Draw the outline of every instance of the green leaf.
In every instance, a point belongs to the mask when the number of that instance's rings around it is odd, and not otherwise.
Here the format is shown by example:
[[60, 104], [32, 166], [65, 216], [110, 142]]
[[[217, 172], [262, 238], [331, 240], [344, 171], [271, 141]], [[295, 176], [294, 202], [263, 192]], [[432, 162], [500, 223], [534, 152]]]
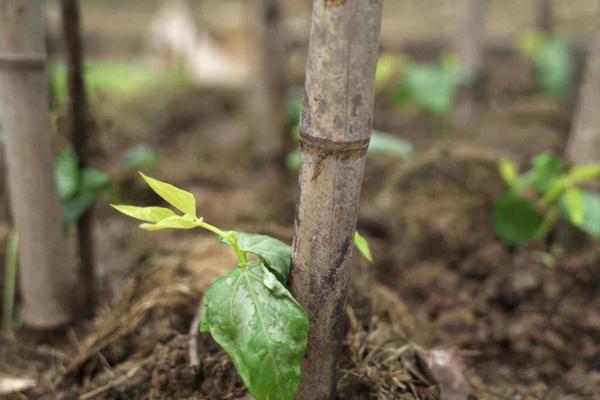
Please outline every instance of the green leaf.
[[357, 231], [355, 231], [354, 242], [354, 243], [356, 247], [360, 252], [369, 262], [373, 262], [373, 259], [369, 244], [367, 240]]
[[296, 149], [291, 152], [286, 156], [285, 163], [287, 168], [291, 170], [294, 170], [299, 168], [300, 167], [301, 159], [301, 155], [300, 150]]
[[494, 228], [496, 233], [507, 245], [516, 246], [523, 244], [534, 238], [538, 230], [542, 226], [543, 218], [534, 209], [531, 203], [526, 199], [511, 193], [506, 193], [495, 200], [493, 211]]
[[563, 201], [561, 205], [564, 212], [567, 218], [572, 224], [593, 237], [598, 241], [600, 241], [600, 197], [594, 193], [585, 191], [581, 191], [581, 201], [583, 205], [583, 218], [578, 216], [569, 209], [571, 205], [567, 203], [567, 200]]
[[374, 130], [371, 137], [368, 150], [368, 155], [373, 155], [379, 153], [386, 153], [402, 157], [406, 157], [413, 152], [413, 147], [411, 143], [407, 141], [390, 134], [375, 130]]
[[582, 194], [582, 191], [576, 188], [570, 188], [566, 190], [561, 199], [561, 206], [567, 217], [567, 219], [577, 226], [581, 225], [583, 223], [585, 216], [585, 207]]
[[158, 157], [155, 151], [147, 146], [142, 145], [131, 148], [125, 152], [121, 159], [123, 165], [127, 167], [127, 168], [140, 169], [148, 171], [152, 171], [156, 168], [158, 161]]
[[58, 156], [56, 160], [54, 172], [54, 177], [57, 188], [59, 199], [64, 200], [72, 196], [77, 192], [79, 184], [79, 176], [78, 159], [75, 151], [71, 148], [65, 148]]
[[166, 229], [192, 229], [198, 227], [200, 224], [191, 217], [187, 215], [181, 216], [175, 215], [170, 217], [163, 219], [155, 223], [144, 223], [140, 225], [140, 228], [150, 231], [154, 231]]
[[533, 177], [531, 183], [537, 192], [544, 193], [548, 191], [553, 182], [560, 176], [564, 169], [564, 164], [561, 160], [549, 153], [544, 153], [533, 158], [532, 162], [533, 168]]
[[112, 207], [124, 214], [137, 219], [148, 222], [158, 222], [165, 219], [176, 215], [172, 210], [162, 207], [141, 207], [126, 205], [111, 205]]
[[407, 67], [404, 76], [399, 85], [396, 92], [396, 101], [398, 105], [402, 105], [408, 98], [412, 99], [419, 108], [428, 113], [435, 115], [444, 115], [450, 112], [453, 105], [458, 85], [460, 81], [459, 74], [456, 70], [445, 68], [441, 65], [429, 64], [420, 65], [416, 64]]
[[67, 226], [75, 222], [87, 211], [88, 211], [95, 202], [99, 193], [95, 191], [84, 191], [86, 192], [78, 191], [76, 194], [61, 202], [62, 214], [63, 220]]
[[110, 176], [105, 173], [92, 168], [86, 168], [81, 171], [80, 178], [79, 191], [99, 191], [109, 186], [111, 182]]
[[205, 309], [204, 319], [213, 338], [231, 357], [239, 374], [250, 392], [258, 400], [293, 400], [297, 391], [301, 376], [301, 364], [307, 347], [308, 325], [308, 318], [301, 306], [295, 301], [289, 292], [263, 264], [255, 264], [247, 267], [240, 267], [216, 280], [206, 294], [204, 299]]
[[501, 159], [498, 166], [499, 171], [500, 175], [506, 184], [510, 187], [514, 187], [517, 182], [518, 174], [518, 169], [517, 165], [513, 162], [509, 160], [505, 159]]
[[[291, 266], [291, 259], [292, 253], [291, 246], [275, 238], [265, 235], [250, 234], [236, 231], [234, 233], [236, 237], [237, 244], [242, 251], [246, 253], [251, 253], [259, 257], [265, 264], [277, 277], [286, 286]], [[225, 243], [229, 244], [228, 240], [224, 240]]]
[[179, 210], [196, 218], [196, 202], [194, 197], [191, 193], [178, 188], [173, 185], [163, 182], [147, 176], [140, 172], [140, 174], [147, 183], [160, 197]]
[[592, 165], [587, 165], [575, 167], [569, 171], [565, 178], [566, 182], [566, 185], [572, 185], [587, 182], [596, 179], [600, 174], [600, 165], [596, 164], [590, 164]]

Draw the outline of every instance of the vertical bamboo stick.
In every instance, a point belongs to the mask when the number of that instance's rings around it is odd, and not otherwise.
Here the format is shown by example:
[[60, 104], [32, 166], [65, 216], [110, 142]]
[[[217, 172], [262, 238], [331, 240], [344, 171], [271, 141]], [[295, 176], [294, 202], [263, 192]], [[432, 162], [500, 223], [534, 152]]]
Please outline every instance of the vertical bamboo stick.
[[252, 90], [248, 99], [253, 131], [252, 136], [255, 140], [255, 153], [259, 160], [278, 161], [283, 166], [285, 156], [288, 150], [287, 145], [291, 140], [287, 129], [287, 115], [285, 106], [286, 74], [286, 57], [285, 44], [282, 39], [281, 15], [282, 11], [281, 0], [250, 0], [248, 4], [250, 8], [252, 35], [256, 39], [257, 51], [253, 61], [255, 78], [252, 84]]
[[600, 162], [600, 50], [600, 20], [599, 18], [597, 29], [591, 42], [589, 47], [582, 87], [579, 97], [572, 131], [569, 138], [566, 152], [567, 158], [572, 164], [577, 165]]
[[342, 338], [350, 255], [352, 249], [367, 147], [370, 139], [373, 108], [373, 83], [378, 50], [383, 0], [314, 0], [303, 111], [300, 125], [302, 157], [299, 180], [300, 192], [296, 213], [291, 278], [291, 290], [309, 314], [310, 324], [308, 351], [303, 366], [303, 375], [297, 399], [316, 400], [335, 398], [337, 358]]
[[[77, 155], [80, 169], [87, 167], [89, 162], [89, 133], [88, 104], [84, 80], [83, 49], [81, 34], [80, 12], [78, 0], [62, 0], [62, 10], [63, 33], [66, 46], [70, 119], [70, 140]], [[85, 299], [84, 303], [85, 312], [88, 316], [92, 314], [96, 301], [93, 232], [93, 210], [91, 209], [82, 215], [77, 222], [77, 231], [79, 250], [79, 268]]]
[[35, 0], [0, 1], [0, 93], [6, 138], [5, 146], [11, 207], [19, 239], [20, 279], [20, 289], [23, 302], [23, 321], [28, 325], [41, 328], [52, 328], [70, 321], [77, 273], [66, 257], [66, 243], [62, 233], [62, 221], [52, 173], [53, 165], [49, 137], [50, 133], [42, 17], [42, 2]]

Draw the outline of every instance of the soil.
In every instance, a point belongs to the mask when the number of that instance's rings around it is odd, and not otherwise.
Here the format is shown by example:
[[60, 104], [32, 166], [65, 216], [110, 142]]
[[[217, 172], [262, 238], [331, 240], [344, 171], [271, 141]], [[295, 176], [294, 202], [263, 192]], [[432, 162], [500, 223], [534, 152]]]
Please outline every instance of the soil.
[[[358, 227], [371, 243], [376, 262], [371, 265], [355, 256], [338, 390], [340, 399], [467, 399], [447, 396], [454, 383], [470, 392], [469, 399], [600, 399], [600, 248], [563, 225], [544, 243], [536, 243], [517, 250], [506, 248], [494, 235], [489, 214], [494, 197], [506, 190], [497, 173], [497, 161], [504, 156], [522, 162], [545, 150], [562, 155], [571, 122], [571, 111], [539, 95], [531, 78], [531, 67], [513, 52], [492, 52], [487, 56], [488, 74], [470, 121], [462, 124], [458, 113], [440, 121], [394, 108], [384, 92], [377, 97], [374, 127], [410, 140], [417, 149], [407, 161], [384, 155], [368, 160]], [[214, 278], [234, 265], [236, 259], [211, 237], [199, 232], [141, 232], [135, 223], [114, 213], [102, 199], [95, 207], [98, 277], [104, 300], [94, 320], [84, 321], [65, 332], [41, 333], [22, 330], [0, 338], [0, 377], [32, 378], [35, 385], [6, 398], [23, 399], [244, 399], [249, 397], [228, 356], [206, 335], [198, 336], [198, 365], [190, 366], [190, 330], [200, 299]], [[100, 96], [92, 103], [95, 124], [94, 165], [109, 172], [119, 185], [121, 200], [137, 204], [157, 204], [159, 200], [140, 183], [135, 172], [124, 169], [119, 161], [126, 148], [143, 143], [156, 149], [160, 160], [154, 175], [194, 192], [201, 214], [214, 225], [269, 234], [291, 243], [297, 174], [253, 159], [245, 122], [244, 95], [235, 89], [182, 88], [146, 94], [128, 101]], [[92, 51], [102, 55], [115, 38], [101, 39], [98, 20], [110, 14], [106, 7], [89, 8]], [[136, 53], [138, 37], [127, 31], [117, 53]], [[451, 364], [441, 369], [432, 362], [434, 354], [450, 355]], [[148, 9], [137, 5], [131, 18], [136, 21], [149, 17]], [[399, 44], [388, 41], [393, 28], [384, 28], [384, 48], [395, 48]], [[539, 261], [541, 252], [555, 254], [550, 266]], [[0, 223], [0, 242], [6, 234], [6, 223]], [[498, 29], [496, 38], [503, 38], [507, 30]], [[118, 18], [129, 18], [118, 6]], [[508, 15], [505, 9], [496, 7], [498, 15]]]

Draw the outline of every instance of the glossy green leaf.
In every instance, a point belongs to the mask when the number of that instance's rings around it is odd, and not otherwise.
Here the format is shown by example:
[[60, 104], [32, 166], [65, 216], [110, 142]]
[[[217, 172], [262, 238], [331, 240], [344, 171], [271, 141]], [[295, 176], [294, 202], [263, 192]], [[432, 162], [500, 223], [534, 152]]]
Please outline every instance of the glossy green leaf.
[[581, 201], [583, 208], [583, 217], [578, 216], [577, 212], [573, 212], [571, 208], [572, 206], [564, 196], [561, 205], [566, 217], [572, 224], [593, 237], [598, 241], [600, 241], [600, 197], [595, 193], [585, 191], [581, 191]]
[[144, 223], [140, 225], [140, 228], [150, 231], [154, 231], [166, 229], [191, 229], [195, 228], [199, 226], [198, 222], [191, 217], [186, 215], [182, 216], [175, 215], [161, 220], [155, 223]]
[[[237, 244], [242, 251], [247, 253], [251, 253], [261, 258], [265, 264], [278, 278], [286, 286], [291, 266], [291, 259], [292, 253], [291, 246], [275, 238], [265, 235], [250, 234], [236, 231], [235, 233]], [[229, 244], [227, 240], [224, 240], [225, 243]]]
[[58, 156], [56, 160], [54, 172], [54, 177], [57, 188], [59, 199], [64, 200], [72, 196], [77, 192], [79, 184], [79, 174], [78, 159], [75, 151], [71, 148], [65, 148]]
[[510, 193], [506, 193], [495, 200], [493, 211], [494, 228], [496, 233], [507, 245], [516, 246], [521, 245], [533, 239], [543, 222], [542, 216], [535, 211], [530, 201], [517, 195]]
[[550, 153], [544, 153], [533, 158], [532, 162], [533, 168], [533, 175], [531, 184], [538, 192], [543, 193], [547, 191], [555, 180], [560, 176], [564, 169], [564, 162]]
[[124, 214], [137, 219], [148, 222], [158, 222], [167, 218], [174, 216], [175, 214], [172, 210], [162, 207], [141, 207], [125, 205], [111, 205], [112, 207]]
[[385, 153], [395, 155], [402, 157], [406, 157], [413, 152], [413, 147], [411, 143], [405, 140], [384, 132], [374, 130], [371, 137], [368, 149], [368, 155], [374, 155], [380, 153]]
[[369, 262], [373, 262], [372, 251], [371, 253], [370, 247], [367, 240], [357, 231], [355, 231], [354, 242], [354, 243], [356, 247], [360, 252]]
[[178, 188], [173, 185], [155, 179], [147, 176], [140, 172], [141, 175], [148, 184], [160, 197], [179, 210], [196, 218], [196, 202], [194, 197], [191, 193]]
[[301, 364], [306, 350], [308, 331], [308, 318], [301, 306], [295, 301], [289, 292], [264, 265], [258, 263], [247, 267], [240, 267], [216, 280], [207, 292], [204, 299], [204, 320], [203, 327], [208, 329], [215, 340], [231, 357], [239, 374], [252, 395], [258, 400], [293, 400], [297, 391], [301, 376]]

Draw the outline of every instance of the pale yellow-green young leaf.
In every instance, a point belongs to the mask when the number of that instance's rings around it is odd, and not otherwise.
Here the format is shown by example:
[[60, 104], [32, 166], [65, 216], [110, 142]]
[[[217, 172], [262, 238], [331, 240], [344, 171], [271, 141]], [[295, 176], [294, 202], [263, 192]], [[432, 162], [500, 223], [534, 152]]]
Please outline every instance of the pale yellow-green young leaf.
[[161, 197], [170, 204], [179, 210], [196, 218], [196, 202], [194, 197], [191, 193], [178, 188], [168, 183], [157, 180], [147, 176], [140, 172], [140, 174], [149, 186]]
[[569, 215], [570, 220], [577, 225], [584, 223], [585, 214], [585, 210], [583, 198], [582, 193], [579, 189], [575, 188], [570, 188], [565, 191], [563, 197], [564, 205]]
[[162, 220], [154, 224], [148, 223], [141, 224], [140, 228], [150, 231], [155, 231], [165, 229], [192, 229], [200, 226], [198, 222], [184, 216], [177, 216], [177, 215]]
[[518, 169], [515, 163], [509, 160], [503, 159], [499, 161], [499, 172], [502, 178], [508, 185], [512, 187], [516, 183], [518, 176]]
[[355, 231], [354, 242], [355, 245], [360, 252], [369, 262], [373, 262], [372, 254], [368, 243], [366, 239], [357, 231]]
[[594, 179], [600, 176], [600, 165], [593, 164], [591, 165], [586, 165], [573, 168], [569, 173], [566, 178], [567, 184], [570, 185], [586, 182]]
[[148, 222], [157, 222], [175, 215], [173, 211], [167, 208], [161, 207], [141, 207], [126, 205], [115, 205], [111, 204], [111, 206], [120, 212], [133, 218]]

